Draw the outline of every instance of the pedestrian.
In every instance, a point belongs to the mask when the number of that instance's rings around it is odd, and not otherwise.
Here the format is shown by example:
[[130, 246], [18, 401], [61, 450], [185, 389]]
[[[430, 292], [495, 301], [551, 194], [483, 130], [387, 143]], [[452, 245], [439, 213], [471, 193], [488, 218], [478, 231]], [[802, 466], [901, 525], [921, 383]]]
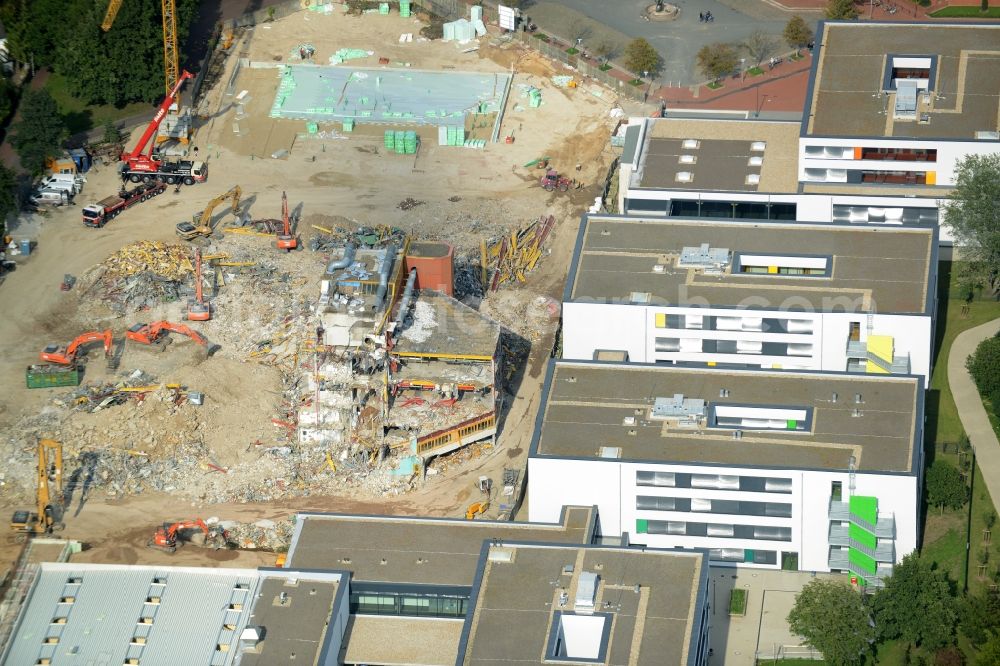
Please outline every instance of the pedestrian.
[[317, 344], [322, 346], [324, 339], [325, 329], [321, 323], [316, 327]]
[[705, 14], [702, 12], [700, 12], [699, 15], [699, 20], [700, 22], [704, 22], [705, 20]]

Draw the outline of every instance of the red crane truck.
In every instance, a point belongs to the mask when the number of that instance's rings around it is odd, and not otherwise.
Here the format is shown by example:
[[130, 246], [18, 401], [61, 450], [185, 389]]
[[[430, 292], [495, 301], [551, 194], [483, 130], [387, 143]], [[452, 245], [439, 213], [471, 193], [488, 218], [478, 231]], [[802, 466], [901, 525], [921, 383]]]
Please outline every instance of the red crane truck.
[[169, 185], [179, 184], [192, 185], [196, 182], [203, 182], [207, 180], [207, 165], [200, 161], [180, 160], [170, 161], [161, 159], [154, 153], [155, 143], [153, 139], [162, 121], [186, 80], [195, 76], [183, 70], [170, 94], [166, 96], [133, 150], [121, 155], [120, 173], [123, 180], [129, 180], [134, 183], [142, 182], [147, 183], [155, 179], [161, 179]]
[[88, 205], [82, 209], [82, 218], [85, 225], [90, 227], [101, 228], [111, 219], [133, 205], [158, 195], [165, 191], [167, 185], [161, 180], [155, 180], [148, 183], [141, 184], [131, 190], [123, 189], [116, 195], [110, 196], [94, 204]]

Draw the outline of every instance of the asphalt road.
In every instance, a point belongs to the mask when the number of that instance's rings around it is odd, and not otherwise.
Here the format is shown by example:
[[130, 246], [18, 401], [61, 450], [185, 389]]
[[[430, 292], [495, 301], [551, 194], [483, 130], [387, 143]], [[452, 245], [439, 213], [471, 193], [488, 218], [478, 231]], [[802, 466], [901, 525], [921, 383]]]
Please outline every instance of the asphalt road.
[[[705, 80], [705, 76], [696, 70], [696, 55], [702, 46], [715, 42], [740, 43], [756, 30], [761, 30], [776, 37], [777, 53], [789, 50], [780, 36], [788, 20], [793, 14], [766, 4], [761, 0], [728, 0], [724, 3], [718, 0], [672, 0], [680, 9], [680, 17], [673, 21], [649, 21], [644, 18], [644, 11], [655, 0], [541, 0], [526, 11], [544, 29], [550, 29], [556, 34], [560, 34], [559, 25], [569, 25], [565, 14], [550, 6], [554, 5], [578, 12], [624, 35], [646, 38], [663, 57], [665, 65], [659, 80], [665, 85], [688, 85]], [[711, 12], [715, 19], [712, 23], [699, 22], [699, 12]], [[549, 14], [562, 14], [555, 26], [545, 20]], [[803, 12], [803, 18], [814, 23], [815, 17]]]

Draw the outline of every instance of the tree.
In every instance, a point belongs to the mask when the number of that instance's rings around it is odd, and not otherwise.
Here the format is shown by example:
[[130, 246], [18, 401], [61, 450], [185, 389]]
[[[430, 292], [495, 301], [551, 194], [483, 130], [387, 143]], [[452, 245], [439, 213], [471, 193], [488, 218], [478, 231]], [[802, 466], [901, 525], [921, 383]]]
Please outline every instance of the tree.
[[885, 587], [873, 597], [873, 607], [880, 639], [899, 639], [933, 651], [953, 644], [955, 628], [958, 614], [956, 601], [951, 584], [944, 573], [935, 569], [915, 553], [911, 553], [895, 566], [892, 574], [885, 582]]
[[652, 45], [646, 40], [642, 38], [636, 38], [627, 45], [625, 51], [626, 67], [635, 74], [641, 76], [646, 72], [651, 74], [659, 71], [662, 66], [662, 58]]
[[736, 68], [738, 61], [737, 53], [731, 45], [723, 43], [716, 43], [703, 46], [699, 51], [696, 57], [699, 70], [714, 81], [718, 81]]
[[606, 39], [598, 42], [594, 49], [594, 53], [600, 58], [602, 62], [606, 62], [616, 57], [620, 53], [621, 45], [615, 41]]
[[68, 132], [55, 102], [46, 89], [30, 90], [25, 93], [20, 109], [20, 120], [12, 128], [14, 134], [12, 142], [18, 153], [23, 167], [36, 174], [44, 169], [46, 158], [57, 155], [62, 148], [62, 144], [68, 136]]
[[858, 13], [853, 0], [828, 0], [826, 11], [826, 18], [834, 20], [852, 20], [858, 18]]
[[580, 19], [570, 22], [568, 36], [574, 41], [571, 46], [575, 46], [578, 40], [587, 40], [593, 33], [592, 26]]
[[995, 292], [1000, 284], [1000, 207], [996, 203], [1000, 198], [1000, 152], [986, 155], [968, 155], [956, 164], [955, 187], [943, 208], [944, 214], [943, 223], [950, 227], [955, 237], [955, 244], [961, 247], [962, 258], [982, 264], [990, 289]]
[[761, 30], [754, 30], [742, 44], [743, 47], [756, 65], [760, 65], [762, 61], [770, 56], [775, 52], [777, 45], [777, 39]]
[[[66, 77], [66, 85], [71, 93], [85, 103], [122, 105], [136, 101], [156, 102], [164, 96], [161, 6], [159, 2], [124, 2], [112, 28], [107, 34], [100, 27], [107, 4], [90, 0], [9, 0], [1, 3], [0, 15], [8, 32], [9, 46], [15, 58], [41, 66], [47, 66]], [[177, 34], [180, 53], [184, 55], [189, 27], [197, 9], [198, 0], [177, 0]]]
[[959, 471], [952, 465], [942, 460], [936, 460], [927, 470], [925, 482], [926, 486], [928, 505], [938, 506], [942, 508], [959, 509], [965, 504], [968, 498], [967, 486], [962, 479]]
[[115, 144], [122, 142], [122, 133], [110, 118], [107, 118], [103, 124], [103, 135], [102, 139], [104, 143]]
[[975, 383], [981, 395], [987, 397], [991, 397], [1000, 391], [1000, 336], [984, 339], [966, 360], [966, 367]]
[[1000, 636], [994, 635], [988, 642], [983, 645], [975, 661], [975, 666], [995, 666], [1000, 663]]
[[785, 27], [783, 33], [783, 37], [789, 46], [796, 49], [797, 53], [813, 39], [813, 31], [803, 19], [799, 15], [794, 15], [788, 22]]
[[865, 605], [861, 595], [846, 584], [833, 580], [813, 580], [804, 587], [796, 597], [795, 604], [787, 619], [793, 632], [805, 638], [808, 643], [822, 653], [826, 662], [832, 666], [842, 666], [861, 662], [869, 651], [875, 635], [869, 610]]
[[18, 208], [17, 193], [17, 183], [16, 174], [11, 170], [0, 164], [0, 240], [6, 234], [6, 221], [9, 215], [16, 212]]

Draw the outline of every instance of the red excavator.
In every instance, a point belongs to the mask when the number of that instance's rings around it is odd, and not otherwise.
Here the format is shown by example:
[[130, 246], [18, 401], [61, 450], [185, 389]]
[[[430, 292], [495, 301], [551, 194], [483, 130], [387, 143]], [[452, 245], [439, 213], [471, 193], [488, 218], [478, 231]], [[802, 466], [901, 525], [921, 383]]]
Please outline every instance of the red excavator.
[[197, 332], [185, 325], [164, 321], [159, 321], [151, 323], [136, 324], [127, 330], [126, 337], [130, 340], [147, 345], [156, 345], [167, 339], [162, 335], [166, 332], [172, 332], [187, 336], [199, 345], [206, 346], [208, 341]]
[[298, 239], [292, 233], [288, 209], [288, 205], [286, 193], [282, 192], [282, 231], [276, 235], [276, 245], [278, 249], [283, 249], [290, 252], [298, 247]]
[[206, 321], [211, 319], [212, 312], [210, 303], [206, 302], [203, 295], [202, 274], [202, 256], [200, 248], [195, 250], [195, 298], [189, 300], [188, 305], [187, 319], [193, 321]]
[[213, 547], [217, 550], [226, 546], [228, 542], [228, 534], [220, 527], [207, 525], [202, 519], [196, 519], [164, 524], [156, 530], [152, 539], [147, 543], [147, 547], [171, 553], [175, 552], [179, 544], [178, 533], [184, 536], [187, 531], [198, 529], [204, 534], [204, 546]]
[[109, 329], [102, 332], [96, 331], [87, 332], [77, 337], [66, 346], [62, 346], [54, 344], [46, 346], [40, 353], [41, 361], [61, 365], [71, 365], [75, 363], [78, 354], [83, 346], [95, 342], [103, 342], [106, 357], [110, 357], [113, 345], [113, 332]]

